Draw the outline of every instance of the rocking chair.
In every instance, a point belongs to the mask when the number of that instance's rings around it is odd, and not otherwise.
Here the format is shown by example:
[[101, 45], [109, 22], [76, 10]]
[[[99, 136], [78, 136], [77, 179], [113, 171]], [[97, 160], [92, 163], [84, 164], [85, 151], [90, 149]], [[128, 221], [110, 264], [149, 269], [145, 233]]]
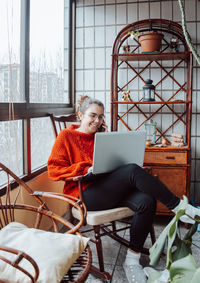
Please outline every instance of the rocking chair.
[[[19, 178], [9, 169], [0, 162], [0, 174], [5, 173], [7, 177], [7, 185], [6, 194], [0, 197], [0, 271], [2, 264], [7, 264], [9, 269], [11, 265], [16, 270], [13, 271], [18, 273], [20, 269], [23, 276], [28, 276], [31, 280], [31, 282], [36, 282], [41, 277], [38, 277], [42, 270], [39, 269], [39, 265], [26, 250], [19, 249], [9, 245], [12, 241], [12, 231], [16, 230], [16, 231], [21, 233], [21, 230], [28, 232], [31, 236], [30, 238], [26, 236], [28, 244], [33, 249], [36, 254], [40, 252], [42, 255], [42, 247], [39, 240], [32, 242], [33, 237], [33, 233], [41, 235], [39, 239], [45, 238], [45, 242], [49, 243], [48, 249], [54, 249], [52, 241], [49, 241], [49, 234], [55, 242], [55, 251], [58, 245], [60, 250], [64, 249], [65, 244], [71, 239], [73, 243], [77, 243], [76, 250], [72, 247], [73, 253], [73, 257], [76, 253], [75, 259], [71, 259], [71, 253], [68, 254], [69, 258], [65, 260], [68, 262], [72, 261], [72, 265], [67, 268], [63, 265], [64, 273], [61, 282], [84, 282], [88, 276], [91, 264], [91, 253], [89, 245], [85, 244], [83, 245], [82, 240], [84, 237], [78, 232], [79, 228], [83, 225], [86, 214], [86, 209], [84, 204], [78, 199], [58, 193], [53, 193], [34, 191], [25, 183]], [[53, 211], [49, 207], [55, 204], [56, 200], [60, 204], [60, 201], [64, 202], [66, 209], [70, 206], [76, 208], [79, 212], [81, 216], [79, 221], [75, 226], [70, 222]], [[30, 268], [24, 268], [23, 265], [27, 260], [32, 267], [32, 269], [34, 274], [30, 274]], [[2, 233], [4, 233], [9, 226], [13, 226], [8, 231], [8, 236], [7, 244], [4, 244], [6, 240]], [[62, 227], [65, 227], [66, 233], [58, 233]], [[18, 187], [12, 190], [12, 186], [14, 182], [18, 184]], [[45, 268], [48, 263], [49, 258], [42, 264]], [[0, 272], [0, 281], [3, 280], [1, 270]], [[23, 224], [19, 223], [22, 219], [24, 215]], [[55, 256], [59, 259], [59, 251]], [[53, 232], [49, 232], [50, 226]], [[67, 269], [67, 274], [65, 275], [65, 269]], [[13, 241], [17, 241], [15, 237]], [[1, 268], [5, 269], [5, 265]], [[49, 273], [48, 269], [45, 273]], [[13, 278], [11, 282], [15, 282]], [[61, 245], [61, 240], [64, 243]], [[63, 252], [64, 256], [65, 258], [65, 252]], [[29, 227], [35, 227], [30, 229]], [[28, 226], [27, 228], [24, 224]]]

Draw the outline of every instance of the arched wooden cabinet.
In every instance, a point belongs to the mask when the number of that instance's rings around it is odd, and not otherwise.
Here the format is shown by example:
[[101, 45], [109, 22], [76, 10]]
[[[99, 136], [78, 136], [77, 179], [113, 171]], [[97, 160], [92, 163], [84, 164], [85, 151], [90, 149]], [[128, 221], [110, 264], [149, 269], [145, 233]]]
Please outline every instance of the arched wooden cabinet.
[[[190, 159], [191, 145], [191, 118], [192, 96], [192, 55], [188, 48], [180, 25], [172, 21], [161, 19], [150, 19], [136, 22], [128, 25], [119, 32], [113, 45], [111, 75], [111, 130], [115, 131], [120, 130], [133, 130], [142, 129], [145, 123], [150, 121], [150, 119], [157, 123], [156, 146], [146, 147], [144, 165], [150, 168], [151, 173], [156, 176], [166, 184], [176, 195], [181, 197], [185, 193], [189, 198], [190, 171], [191, 157]], [[141, 34], [151, 31], [160, 32], [164, 35], [160, 52], [142, 53], [140, 43], [137, 36], [133, 39], [130, 38], [130, 31]], [[155, 101], [144, 101], [143, 96], [143, 87], [145, 80], [151, 78], [155, 87]], [[182, 135], [184, 139], [184, 146], [180, 147], [172, 147], [170, 141], [172, 133], [177, 133]], [[157, 214], [170, 214], [170, 212], [160, 203], [158, 203]], [[122, 101], [122, 95], [124, 91], [130, 91], [130, 101]], [[157, 147], [164, 137], [167, 141], [168, 145], [165, 147]], [[173, 41], [178, 41], [178, 45], [174, 48]]]

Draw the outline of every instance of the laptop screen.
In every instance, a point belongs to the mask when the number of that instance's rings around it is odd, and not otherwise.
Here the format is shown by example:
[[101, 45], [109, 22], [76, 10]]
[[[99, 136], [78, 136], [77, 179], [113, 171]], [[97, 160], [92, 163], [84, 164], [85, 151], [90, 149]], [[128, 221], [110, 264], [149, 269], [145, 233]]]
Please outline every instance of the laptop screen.
[[93, 160], [93, 174], [97, 174], [110, 172], [114, 170], [123, 165], [127, 164], [134, 163], [140, 166], [143, 166], [145, 148], [146, 136], [146, 131], [131, 131], [129, 132], [103, 132], [95, 134], [95, 140]]

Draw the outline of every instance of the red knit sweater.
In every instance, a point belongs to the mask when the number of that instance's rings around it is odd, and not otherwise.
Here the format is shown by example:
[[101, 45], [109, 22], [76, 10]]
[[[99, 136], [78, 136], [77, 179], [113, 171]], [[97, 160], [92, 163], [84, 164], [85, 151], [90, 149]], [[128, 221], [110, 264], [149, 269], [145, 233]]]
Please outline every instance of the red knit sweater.
[[[60, 180], [64, 180], [68, 177], [83, 175], [87, 173], [88, 168], [92, 166], [93, 157], [94, 141], [94, 134], [87, 134], [74, 130], [80, 126], [76, 125], [72, 125], [67, 129], [65, 129], [60, 132], [55, 142], [53, 147], [47, 164], [48, 168], [48, 173], [50, 178], [55, 181]], [[66, 181], [64, 186], [63, 193], [69, 194], [76, 197], [79, 195], [78, 190], [77, 182]], [[83, 184], [83, 190], [89, 185], [87, 184]]]

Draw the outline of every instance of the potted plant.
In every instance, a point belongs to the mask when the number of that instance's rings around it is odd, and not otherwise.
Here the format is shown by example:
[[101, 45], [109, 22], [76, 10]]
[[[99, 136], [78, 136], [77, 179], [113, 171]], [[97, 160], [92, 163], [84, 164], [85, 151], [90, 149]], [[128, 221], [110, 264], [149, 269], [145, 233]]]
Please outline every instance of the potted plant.
[[140, 41], [142, 52], [159, 52], [161, 47], [163, 37], [165, 36], [161, 33], [153, 31], [146, 32], [141, 34], [137, 31], [136, 32], [130, 31], [129, 34], [130, 34], [130, 38], [133, 39], [136, 37], [134, 36], [138, 36], [139, 41]]
[[[165, 228], [160, 235], [154, 244], [150, 249], [150, 265], [156, 265], [158, 262], [163, 252], [166, 242], [168, 243], [166, 259], [166, 269], [163, 273], [152, 269], [149, 270], [147, 266], [147, 273], [149, 273], [149, 277], [147, 283], [169, 282], [172, 283], [200, 283], [200, 267], [198, 267], [192, 254], [191, 247], [193, 234], [196, 232], [198, 223], [200, 223], [200, 217], [196, 216], [192, 219], [196, 221], [195, 222], [190, 229], [186, 234], [182, 240], [178, 235], [177, 226], [178, 222], [181, 216], [185, 214], [185, 209], [180, 209], [171, 221]], [[188, 202], [186, 196], [184, 199], [185, 203], [185, 208]], [[162, 275], [162, 279], [158, 280]]]

